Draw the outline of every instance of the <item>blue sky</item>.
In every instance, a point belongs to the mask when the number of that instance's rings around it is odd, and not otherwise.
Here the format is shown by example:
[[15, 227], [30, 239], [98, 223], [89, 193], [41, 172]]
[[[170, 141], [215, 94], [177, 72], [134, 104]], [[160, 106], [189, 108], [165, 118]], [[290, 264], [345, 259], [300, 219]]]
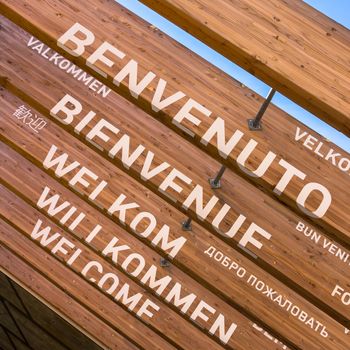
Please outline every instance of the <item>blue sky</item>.
[[[230, 75], [261, 95], [265, 97], [269, 90], [268, 86], [204, 44], [136, 0], [116, 0], [116, 1], [161, 30], [185, 46]], [[274, 105], [275, 104], [311, 128], [330, 140], [350, 153], [350, 139], [311, 114], [288, 99], [280, 94], [276, 94], [273, 100]], [[350, 28], [350, 0], [334, 0], [330, 1], [324, 0], [306, 0], [307, 3], [348, 28]]]

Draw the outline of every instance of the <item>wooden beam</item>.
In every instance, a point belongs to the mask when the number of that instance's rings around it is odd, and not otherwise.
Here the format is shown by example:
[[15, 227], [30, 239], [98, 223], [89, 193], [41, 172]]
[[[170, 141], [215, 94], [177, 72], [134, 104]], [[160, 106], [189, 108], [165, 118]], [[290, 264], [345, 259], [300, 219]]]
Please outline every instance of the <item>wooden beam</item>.
[[[350, 164], [349, 155], [325, 141], [318, 135], [275, 107], [270, 106], [264, 118], [264, 131], [260, 133], [248, 131], [247, 119], [255, 115], [263, 100], [203, 60], [197, 57], [114, 2], [90, 2], [84, 5], [55, 2], [55, 7], [35, 0], [24, 6], [24, 0], [7, 1], [3, 0], [0, 4], [3, 13], [64, 55], [73, 59], [75, 63], [97, 77], [108, 86], [126, 97], [200, 147], [243, 177], [258, 186], [272, 197], [281, 201], [300, 214], [320, 227], [337, 236], [349, 246], [350, 242], [350, 223], [347, 208], [349, 170]], [[79, 20], [96, 38], [95, 42], [87, 47], [81, 56], [73, 57], [65, 50], [75, 45], [68, 41], [67, 46], [57, 45], [57, 41], [77, 20], [72, 8], [80, 14]], [[114, 76], [124, 67], [131, 58], [138, 62], [138, 82], [148, 71], [155, 71], [157, 76], [143, 91], [136, 100], [130, 93], [128, 78], [122, 80], [118, 87], [113, 81]], [[91, 68], [86, 65], [86, 60], [104, 39], [127, 56], [122, 60], [113, 58], [112, 68], [98, 62]], [[300, 200], [313, 183], [319, 184], [329, 192], [332, 198], [331, 206], [318, 217], [304, 214], [303, 205], [310, 211], [317, 210], [313, 205], [320, 202], [322, 195], [315, 189], [306, 203], [300, 205]], [[159, 91], [159, 77], [167, 82], [165, 96], [181, 91], [187, 96], [156, 112], [152, 108], [155, 92]], [[188, 120], [174, 123], [180, 109], [190, 106], [189, 98], [196, 100], [201, 108], [214, 112], [209, 117], [198, 111], [191, 110], [201, 123], [197, 126]], [[276, 188], [286, 171], [279, 163], [291, 165], [306, 175], [303, 181], [295, 175], [282, 192]], [[233, 134], [237, 136], [241, 130], [243, 134], [242, 139], [226, 157], [222, 152], [218, 152]], [[259, 177], [252, 175], [270, 151], [277, 156], [268, 169]], [[226, 138], [221, 134], [220, 141], [224, 144], [218, 145], [215, 133], [209, 137], [208, 132], [221, 123], [225, 123], [223, 129], [226, 133]], [[244, 165], [238, 163], [244, 149], [247, 151], [255, 140], [258, 145]], [[113, 37], [115, 30], [119, 38]], [[323, 147], [321, 157], [319, 146]], [[188, 132], [193, 133], [194, 137], [189, 136]], [[95, 71], [103, 72], [106, 77]], [[95, 12], [96, 5], [100, 11]], [[205, 142], [205, 134], [209, 141]]]
[[285, 1], [281, 0], [266, 1], [256, 0], [233, 1], [229, 0], [208, 1], [202, 0], [141, 0], [141, 2], [176, 24], [249, 72], [348, 136], [350, 136], [350, 102], [349, 98], [350, 86], [349, 60], [350, 56], [350, 31], [302, 1], [289, 0]]
[[[237, 245], [245, 230], [241, 230], [231, 239], [226, 239], [213, 228], [212, 221], [223, 204], [229, 205], [233, 209], [226, 215], [224, 227], [228, 230], [237, 217], [241, 213], [255, 222], [264, 223], [262, 227], [272, 235], [271, 239], [265, 242], [261, 249], [251, 245], [248, 249], [258, 258], [253, 260], [262, 267], [309, 299], [318, 306], [345, 325], [350, 315], [339, 298], [335, 298], [331, 295], [336, 285], [346, 285], [347, 250], [327, 236], [326, 232], [317, 229], [311, 225], [305, 225], [303, 218], [296, 215], [228, 170], [222, 181], [223, 189], [219, 194], [221, 203], [214, 212], [202, 221], [198, 219], [194, 205], [187, 210], [182, 204], [194, 187], [185, 185], [181, 193], [171, 192], [172, 198], [158, 188], [169, 173], [169, 169], [146, 181], [141, 181], [140, 173], [146, 158], [142, 154], [127, 170], [122, 162], [120, 152], [112, 159], [106, 155], [114, 141], [106, 143], [96, 138], [93, 144], [85, 141], [93, 125], [80, 131], [79, 136], [71, 128], [78, 124], [89, 110], [94, 110], [107, 121], [131, 137], [130, 141], [134, 148], [140, 144], [153, 152], [158, 163], [166, 162], [188, 176], [203, 188], [205, 198], [211, 198], [215, 192], [210, 188], [207, 177], [219, 170], [220, 165], [173, 133], [164, 126], [113, 92], [105, 99], [86, 89], [87, 93], [80, 92], [81, 83], [27, 47], [25, 43], [33, 39], [11, 24], [4, 24], [7, 33], [16, 33], [18, 45], [7, 44], [8, 39], [3, 35], [0, 47], [5, 53], [4, 64], [0, 65], [2, 74], [6, 77], [6, 86], [20, 97], [42, 112], [49, 118], [96, 151], [104, 150], [105, 158], [133, 177], [181, 211], [241, 252], [247, 252]], [[62, 124], [50, 115], [50, 109], [67, 93], [71, 94], [83, 104], [84, 108], [83, 112], [76, 116], [71, 126]], [[341, 254], [342, 260], [324, 248], [323, 244], [330, 248], [335, 247]], [[323, 262], [314, 261], [316, 256], [323, 256]], [[315, 232], [315, 239], [308, 232]], [[299, 231], [303, 225], [304, 234]], [[155, 139], [156, 134], [163, 136]], [[57, 80], [52, 82], [53, 75]]]
[[[321, 324], [326, 324], [326, 330], [337, 339], [337, 345], [331, 345], [343, 349], [345, 338], [341, 325], [330, 318], [280, 282], [266, 273], [240, 254], [222, 242], [210, 235], [198, 225], [194, 225], [194, 239], [188, 240], [174, 260], [191, 271], [201, 280], [209, 284], [232, 305], [236, 305], [268, 326], [268, 327], [300, 347], [300, 331], [304, 334], [303, 344], [309, 338], [311, 349], [317, 342], [328, 344], [327, 337], [315, 336], [315, 331], [305, 327], [303, 322], [290, 316], [285, 310], [257, 290], [252, 289], [252, 279], [262, 281], [279, 294], [287, 296], [290, 301], [297, 304], [307, 313], [320, 320]], [[169, 225], [172, 239], [184, 235], [177, 228], [182, 216], [158, 197], [148, 192], [146, 200], [144, 190], [134, 181], [130, 178], [121, 174], [106, 161], [81, 143], [75, 140], [68, 134], [52, 123], [48, 124], [39, 134], [31, 132], [21, 125], [21, 121], [5, 118], [2, 123], [4, 134], [4, 140], [12, 145], [16, 150], [40, 165], [45, 158], [48, 150], [53, 143], [61, 150], [65, 150], [73, 158], [96, 174], [103, 178], [108, 179], [108, 190], [100, 194], [96, 199], [95, 204], [103, 211], [109, 207], [108, 203], [112, 203], [120, 194], [120, 184], [119, 179], [123, 179], [122, 186], [122, 191], [127, 197], [135, 200], [142, 206], [135, 211], [140, 213], [146, 209], [156, 214], [158, 228], [162, 226], [163, 221]], [[244, 283], [241, 279], [235, 278], [237, 283], [232, 284], [232, 272], [222, 267], [218, 276], [217, 268], [221, 265], [214, 263], [210, 255], [205, 253], [211, 243], [222, 254], [238, 262], [247, 272], [248, 283]], [[2, 100], [1, 111], [3, 115], [8, 115], [21, 101], [15, 102], [8, 93]], [[81, 186], [73, 187], [86, 199], [90, 192]], [[133, 219], [133, 215], [130, 212], [125, 222], [128, 228]], [[281, 326], [280, 320], [286, 318], [289, 325], [294, 325], [287, 328]], [[71, 176], [69, 174], [61, 177], [61, 181], [66, 185]], [[152, 235], [145, 241], [152, 240]], [[310, 338], [305, 335], [310, 331]], [[113, 217], [118, 221], [118, 216]], [[249, 300], [245, 298], [249, 294]], [[148, 227], [143, 225], [143, 229]]]

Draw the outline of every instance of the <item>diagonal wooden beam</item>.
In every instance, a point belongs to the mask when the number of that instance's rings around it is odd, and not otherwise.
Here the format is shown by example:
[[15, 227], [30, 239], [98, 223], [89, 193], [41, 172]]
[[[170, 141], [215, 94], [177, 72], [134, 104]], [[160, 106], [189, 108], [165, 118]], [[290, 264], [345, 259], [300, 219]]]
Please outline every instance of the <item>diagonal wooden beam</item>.
[[350, 137], [350, 69], [350, 31], [316, 10], [304, 2], [297, 0], [274, 0], [270, 1], [254, 0], [217, 0], [213, 1], [203, 0], [140, 0], [142, 2], [190, 33], [229, 59], [233, 61], [315, 115]]

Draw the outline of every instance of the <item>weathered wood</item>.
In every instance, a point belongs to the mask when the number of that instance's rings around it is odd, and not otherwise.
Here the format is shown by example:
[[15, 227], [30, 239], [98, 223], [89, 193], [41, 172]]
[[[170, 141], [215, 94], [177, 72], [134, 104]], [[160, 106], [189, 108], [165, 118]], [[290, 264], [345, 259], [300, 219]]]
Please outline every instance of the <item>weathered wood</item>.
[[[316, 134], [274, 106], [270, 106], [264, 118], [264, 131], [260, 133], [247, 131], [247, 119], [253, 117], [262, 103], [262, 99], [198, 57], [181, 47], [173, 41], [112, 1], [90, 1], [84, 5], [74, 2], [7, 0], [3, 0], [0, 4], [3, 13], [17, 23], [68, 57], [72, 57], [61, 47], [57, 47], [57, 39], [77, 21], [76, 13], [79, 13], [79, 22], [95, 35], [96, 41], [86, 49], [81, 56], [73, 57], [75, 63], [85, 68], [107, 85], [126, 97], [163, 122], [205, 150], [217, 159], [260, 187], [272, 196], [287, 204], [294, 210], [301, 214], [300, 206], [295, 205], [297, 198], [307, 184], [316, 182], [324, 186], [332, 196], [331, 206], [321, 218], [308, 218], [331, 233], [335, 234], [349, 245], [350, 222], [347, 207], [349, 171], [343, 172], [323, 158], [305, 149], [295, 140], [297, 127], [321, 138]], [[143, 91], [137, 100], [130, 95], [128, 79], [121, 80], [119, 88], [112, 82], [113, 78], [126, 64], [131, 57], [138, 62], [139, 75], [138, 80], [151, 70], [167, 82], [165, 95], [168, 96], [178, 91], [182, 91], [213, 113], [208, 117], [194, 109], [192, 111], [200, 121], [198, 126], [187, 120], [174, 126], [174, 117], [185, 104], [184, 98], [157, 112], [152, 111], [151, 104], [157, 85], [158, 79], [154, 79]], [[242, 130], [245, 134], [225, 160], [219, 153], [215, 135], [204, 145], [201, 139], [217, 119], [219, 115], [225, 122], [226, 137], [230, 137], [236, 130]], [[90, 67], [86, 67], [86, 60], [104, 39], [127, 55], [123, 60], [111, 56], [113, 67], [108, 67], [101, 62], [91, 66], [107, 75], [107, 79]], [[286, 171], [279, 163], [283, 159], [307, 175], [304, 181], [295, 176], [280, 195], [273, 191]], [[277, 155], [268, 170], [260, 177], [254, 177], [246, 174], [247, 169], [252, 171], [256, 169], [270, 150]], [[242, 171], [237, 164], [238, 157], [248, 144], [250, 138], [257, 141], [258, 145]], [[322, 195], [315, 190], [308, 199], [305, 205], [308, 210], [315, 210], [320, 203]], [[347, 155], [342, 152], [343, 158], [337, 158], [335, 163], [344, 158], [344, 169], [348, 168]], [[184, 126], [196, 136], [192, 138], [182, 130]], [[326, 145], [327, 151], [333, 147], [336, 153], [338, 148]], [[68, 46], [74, 50], [74, 45], [69, 41]]]
[[[343, 349], [345, 342], [345, 334], [341, 325], [330, 318], [271, 276], [228, 246], [214, 237], [197, 225], [193, 225], [193, 240], [187, 240], [185, 244], [174, 259], [174, 263], [179, 263], [191, 270], [191, 273], [207, 283], [230, 303], [238, 304], [242, 309], [259, 319], [271, 329], [300, 347], [307, 343], [310, 348], [317, 348], [319, 344], [327, 344], [329, 339], [335, 339], [332, 347]], [[171, 227], [170, 238], [177, 238], [183, 234], [174, 228], [178, 227], [181, 217], [178, 212], [165, 203], [159, 198], [146, 190], [136, 182], [113, 167], [104, 159], [76, 140], [51, 122], [38, 133], [30, 132], [21, 121], [6, 119], [2, 120], [3, 139], [28, 158], [39, 164], [45, 159], [47, 151], [53, 143], [61, 150], [67, 151], [72, 159], [76, 160], [104, 179], [108, 179], [108, 189], [99, 195], [94, 202], [101, 209], [106, 209], [120, 194], [120, 188], [121, 182], [126, 198], [131, 198], [142, 206], [133, 212], [140, 213], [143, 208], [150, 211], [157, 217], [157, 227], [161, 227], [164, 222]], [[301, 321], [290, 315], [281, 307], [256, 289], [251, 288], [255, 283], [251, 285], [233, 274], [230, 270], [222, 267], [219, 274], [217, 268], [220, 264], [204, 253], [212, 244], [218, 250], [246, 269], [248, 274], [253, 274], [270, 288], [297, 305], [325, 325], [330, 336], [325, 338], [306, 327]], [[2, 115], [8, 115], [20, 102], [7, 93], [1, 104], [1, 111]], [[74, 190], [78, 190], [86, 199], [90, 192], [81, 186], [77, 187], [72, 186]], [[133, 218], [129, 215], [137, 215], [130, 213], [125, 222], [128, 229]], [[64, 175], [60, 180], [67, 185], [70, 175]], [[140, 232], [145, 229], [148, 225], [141, 225]], [[288, 326], [280, 325], [283, 318]], [[305, 336], [300, 340], [300, 332]], [[235, 283], [231, 283], [233, 276]], [[245, 297], [249, 294], [249, 300]], [[148, 237], [147, 242], [152, 238]]]
[[[77, 326], [83, 331], [94, 339], [98, 340], [103, 345], [112, 349], [139, 349], [128, 341], [117, 332], [104, 323], [96, 316], [84, 308], [61, 289], [44, 277], [36, 270], [31, 267], [24, 262], [13, 252], [7, 249], [3, 243], [0, 246], [0, 262], [1, 270], [13, 278], [29, 291], [42, 300], [75, 326]], [[14, 237], [17, 233], [11, 226], [1, 220], [0, 223], [1, 241], [5, 233]]]
[[213, 1], [197, 0], [140, 0], [145, 4], [198, 38], [205, 43], [302, 106], [350, 137], [350, 102], [349, 98], [350, 86], [350, 31], [302, 1], [288, 0], [275, 0], [271, 1], [251, 0], [238, 1], [224, 0]]
[[[222, 182], [224, 189], [220, 193], [220, 203], [203, 222], [197, 218], [193, 204], [188, 210], [181, 205], [192, 190], [194, 185], [184, 187], [181, 193], [170, 193], [177, 203], [160, 191], [159, 186], [168, 174], [169, 169], [143, 183], [150, 189], [203, 225], [220, 238], [224, 238], [212, 226], [211, 222], [224, 202], [234, 209], [226, 215], [223, 226], [227, 231], [240, 213], [259, 223], [263, 223], [262, 227], [273, 235], [268, 244], [266, 240], [262, 250], [250, 245], [249, 249], [258, 256], [257, 263], [287, 283], [285, 276], [292, 281], [291, 285], [332, 315], [336, 309], [338, 314], [334, 316], [346, 325], [350, 312], [339, 299], [330, 295], [336, 285], [345, 286], [348, 278], [348, 263], [328, 251], [322, 245], [322, 240], [329, 248], [337, 246], [345, 260], [348, 253], [342, 246], [338, 245], [323, 232], [310, 225], [304, 230], [309, 237], [295, 229], [303, 220], [231, 172], [227, 172]], [[85, 140], [92, 127], [84, 128], [78, 135], [71, 129], [78, 124], [90, 109], [98, 112], [98, 117], [103, 118], [131, 137], [131, 144], [135, 148], [140, 144], [155, 153], [157, 165], [165, 161], [191, 178], [204, 189], [204, 197], [209, 199], [215, 192], [211, 189], [206, 178], [215, 173], [219, 167], [217, 163], [159, 123], [114, 93], [110, 93], [107, 98], [103, 98], [91, 91], [82, 92], [80, 83], [36, 53], [28, 49], [25, 44], [33, 39], [15, 26], [4, 20], [3, 27], [7, 33], [12, 33], [10, 38], [2, 33], [0, 47], [4, 53], [4, 63], [0, 65], [0, 70], [6, 78], [6, 86], [27, 102], [50, 117], [49, 110], [67, 93], [71, 94], [83, 104], [84, 108], [71, 125], [58, 124], [82, 140], [96, 151], [100, 150]], [[109, 156], [105, 157], [140, 181], [140, 174], [145, 158], [144, 153], [126, 170], [121, 161], [120, 151], [113, 160]], [[107, 152], [113, 142], [104, 142], [95, 138], [96, 145]], [[228, 244], [241, 241], [241, 231], [231, 239], [225, 239]], [[42, 52], [46, 51], [46, 55], [53, 55], [44, 46]], [[17, 45], [11, 44], [15, 32]], [[318, 239], [318, 243], [311, 239], [312, 235]], [[51, 82], [54, 75], [57, 81]], [[178, 158], [179, 150], [183, 155]], [[162, 136], [155, 138], [155, 134]], [[55, 118], [50, 119], [57, 122]]]

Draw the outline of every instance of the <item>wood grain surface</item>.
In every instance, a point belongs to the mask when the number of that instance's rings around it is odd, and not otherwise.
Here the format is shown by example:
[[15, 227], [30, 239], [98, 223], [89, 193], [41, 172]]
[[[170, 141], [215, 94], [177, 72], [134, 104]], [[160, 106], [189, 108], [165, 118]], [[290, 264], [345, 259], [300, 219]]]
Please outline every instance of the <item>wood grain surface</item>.
[[[209, 118], [200, 113], [195, 113], [201, 124], [197, 126], [185, 120], [184, 125], [196, 137], [185, 136], [191, 141], [242, 176], [254, 183], [274, 198], [281, 201], [318, 226], [337, 236], [349, 246], [350, 224], [348, 207], [349, 189], [349, 171], [343, 173], [330, 159], [326, 160], [308, 149], [295, 140], [297, 128], [312, 135], [323, 142], [328, 152], [331, 149], [345, 157], [345, 167], [348, 155], [324, 140], [318, 135], [274, 106], [270, 106], [264, 118], [264, 132], [252, 132], [248, 130], [247, 119], [255, 115], [264, 100], [194, 54], [184, 48], [165, 35], [112, 1], [91, 1], [83, 5], [75, 2], [29, 1], [17, 0], [13, 1], [1, 0], [1, 12], [65, 56], [72, 58], [74, 62], [98, 78], [108, 86], [126, 97], [149, 113], [184, 136], [185, 132], [173, 123], [173, 118], [188, 99], [182, 99], [158, 112], [152, 111], [151, 104], [158, 79], [154, 79], [140, 95], [137, 100], [129, 94], [128, 81], [123, 79], [118, 88], [113, 82], [114, 75], [123, 68], [130, 59], [137, 60], [140, 77], [151, 71], [167, 82], [165, 96], [180, 91], [212, 112]], [[296, 204], [296, 199], [306, 185], [314, 182], [326, 187], [332, 196], [332, 203], [323, 218], [311, 218], [304, 215]], [[95, 43], [87, 48], [81, 56], [73, 57], [57, 45], [57, 39], [76, 22], [76, 13], [79, 13], [79, 22], [94, 34], [96, 38]], [[240, 130], [245, 134], [226, 159], [219, 155], [215, 136], [205, 146], [200, 140], [219, 115], [225, 123], [226, 137], [230, 137], [235, 131]], [[106, 78], [86, 65], [86, 60], [99, 46], [105, 39], [127, 55], [123, 60], [114, 59], [112, 68], [100, 63], [95, 66], [108, 77]], [[271, 150], [276, 156], [275, 160], [262, 177], [251, 177], [237, 165], [237, 159], [251, 139], [259, 143], [252, 157], [248, 159], [246, 169], [254, 171]], [[282, 159], [303, 172], [306, 176], [305, 181], [295, 176], [282, 193], [278, 195], [273, 191], [284, 173], [283, 167], [279, 164]], [[305, 207], [309, 210], [314, 210], [319, 206], [320, 194], [316, 191], [308, 199]]]
[[[265, 245], [260, 249], [250, 245], [249, 250], [258, 258], [252, 260], [307, 297], [346, 326], [350, 313], [339, 298], [334, 298], [331, 293], [336, 285], [346, 285], [349, 277], [348, 269], [350, 265], [304, 235], [295, 228], [302, 219], [230, 171], [226, 173], [223, 182], [224, 190], [214, 192], [206, 180], [218, 168], [218, 164], [193, 146], [170, 131], [164, 126], [116, 94], [111, 92], [106, 100], [85, 88], [85, 93], [80, 88], [80, 83], [24, 45], [32, 38], [9, 22], [2, 21], [7, 33], [12, 33], [11, 38], [3, 34], [1, 38], [0, 48], [5, 52], [4, 61], [0, 66], [0, 73], [6, 77], [6, 86], [34, 107], [46, 113], [46, 117], [50, 117], [49, 110], [67, 93], [74, 95], [84, 106], [84, 113], [78, 116], [72, 125], [78, 124], [87, 110], [93, 110], [131, 137], [131, 145], [141, 144], [154, 153], [158, 164], [164, 160], [193, 179], [204, 188], [206, 198], [210, 198], [214, 193], [220, 197], [220, 205], [226, 203], [234, 210], [225, 217], [224, 227], [228, 229], [239, 213], [243, 213], [252, 220], [262, 225], [273, 237], [268, 241], [260, 240]], [[219, 209], [203, 221], [197, 218], [193, 204], [187, 211], [181, 204], [194, 186], [188, 186], [179, 194], [171, 194], [179, 201], [175, 202], [158, 189], [169, 170], [143, 183], [147, 187], [181, 210], [227, 243], [244, 253], [240, 246], [236, 246], [246, 228], [240, 230], [233, 240], [226, 239], [213, 228], [211, 221]], [[141, 182], [140, 172], [145, 159], [143, 155], [126, 170], [121, 161], [120, 156], [116, 155], [112, 162]], [[333, 244], [347, 256], [348, 251], [328, 237], [326, 233], [310, 225], [307, 232], [316, 232], [321, 235], [329, 247]], [[88, 142], [88, 146], [97, 151], [101, 149], [108, 151], [110, 144], [96, 140], [98, 147]], [[51, 117], [52, 121], [63, 127], [73, 135], [78, 136], [72, 129]], [[81, 130], [79, 139], [84, 140], [92, 127]], [[16, 32], [17, 45], [15, 49], [11, 48], [10, 42]], [[179, 151], [187, 154], [180, 159], [176, 158]], [[163, 135], [156, 139], [155, 134]], [[50, 96], [46, 95], [49, 88]], [[51, 80], [54, 75], [56, 80]]]
[[[301, 347], [310, 342], [307, 346], [316, 348], [321, 344], [327, 344], [331, 341], [333, 347], [343, 349], [346, 338], [343, 327], [277, 280], [262, 270], [253, 263], [197, 225], [193, 225], [193, 233], [195, 240], [188, 240], [173, 261], [187, 267], [196, 278], [211, 284], [211, 288], [224, 297], [226, 301], [233, 305], [237, 305], [251, 316], [259, 319], [276, 333], [289, 340], [297, 347]], [[48, 151], [53, 143], [61, 150], [65, 150], [71, 157], [90, 169], [101, 177], [109, 180], [108, 191], [103, 192], [95, 201], [96, 205], [104, 210], [121, 192], [120, 183], [122, 178], [122, 193], [126, 194], [127, 198], [131, 198], [141, 205], [137, 212], [146, 208], [156, 215], [157, 225], [161, 226], [164, 221], [171, 227], [171, 237], [178, 237], [183, 234], [179, 226], [181, 215], [164, 201], [138, 184], [131, 178], [122, 174], [118, 169], [77, 140], [52, 123], [48, 124], [39, 134], [30, 131], [19, 121], [3, 118], [2, 125], [3, 139], [18, 151], [39, 165], [45, 158]], [[253, 274], [271, 288], [304, 310], [325, 325], [331, 335], [325, 339], [320, 335], [315, 337], [316, 332], [305, 325], [257, 290], [237, 277], [232, 284], [232, 272], [224, 268], [220, 268], [220, 275], [217, 274], [219, 264], [213, 264], [213, 260], [203, 252], [211, 245], [215, 246], [222, 253], [236, 261], [248, 271]], [[7, 115], [21, 102], [4, 91], [1, 106], [2, 115]], [[76, 186], [72, 188], [80, 192], [86, 199], [90, 192], [82, 186]], [[60, 177], [66, 187], [71, 175]], [[128, 228], [132, 219], [130, 212], [125, 222]], [[281, 326], [281, 319], [285, 319], [290, 327]], [[305, 334], [301, 340], [300, 333]], [[164, 212], [167, 215], [163, 222]]]
[[350, 137], [350, 31], [301, 0], [275, 0], [269, 1], [253, 0], [216, 0], [212, 1], [200, 0], [142, 0], [140, 1], [156, 11], [265, 82]]

